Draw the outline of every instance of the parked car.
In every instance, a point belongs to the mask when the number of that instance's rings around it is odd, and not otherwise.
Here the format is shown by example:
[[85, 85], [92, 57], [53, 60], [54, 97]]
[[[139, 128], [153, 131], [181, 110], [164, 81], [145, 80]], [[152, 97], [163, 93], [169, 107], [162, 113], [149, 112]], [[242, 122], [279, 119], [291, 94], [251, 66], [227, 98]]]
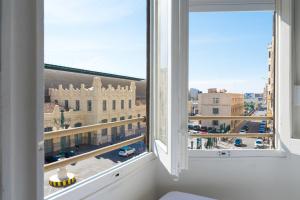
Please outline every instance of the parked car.
[[235, 140], [234, 145], [238, 147], [240, 147], [244, 144], [243, 143], [242, 139], [238, 138], [236, 139]]
[[246, 130], [242, 129], [241, 129], [239, 133], [242, 134], [246, 134], [248, 132]]
[[46, 156], [45, 159], [46, 162], [49, 163], [55, 162], [59, 160], [61, 157], [60, 155], [49, 155], [51, 156]]
[[123, 147], [119, 150], [119, 151], [118, 155], [123, 157], [127, 157], [135, 153], [135, 148], [129, 146], [125, 146]]
[[75, 156], [75, 151], [71, 150], [72, 151], [66, 151], [65, 154], [65, 158], [67, 158]]
[[189, 130], [188, 132], [191, 134], [198, 134], [200, 132], [193, 130]]
[[193, 130], [198, 131], [202, 130], [201, 129], [200, 125], [194, 125], [194, 126]]
[[248, 131], [249, 130], [249, 126], [248, 125], [244, 125], [241, 129], [242, 130]]
[[258, 131], [260, 133], [265, 133], [266, 130], [265, 127], [260, 127]]
[[67, 151], [62, 151], [57, 155], [61, 157], [59, 158], [65, 157], [63, 158], [68, 158], [74, 156], [75, 155], [75, 151], [71, 150]]
[[207, 127], [204, 126], [200, 128], [200, 131], [203, 132], [207, 132], [208, 131]]
[[264, 143], [262, 139], [256, 139], [254, 146], [255, 144], [255, 148], [263, 148], [264, 147]]
[[194, 125], [192, 124], [188, 124], [188, 128], [189, 130], [193, 130], [194, 129]]

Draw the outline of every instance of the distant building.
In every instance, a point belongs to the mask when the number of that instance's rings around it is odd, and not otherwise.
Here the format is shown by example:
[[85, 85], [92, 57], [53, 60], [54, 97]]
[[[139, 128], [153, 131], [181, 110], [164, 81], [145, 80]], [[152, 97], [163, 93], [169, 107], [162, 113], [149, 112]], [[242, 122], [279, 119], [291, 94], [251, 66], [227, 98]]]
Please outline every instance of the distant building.
[[192, 101], [188, 101], [188, 115], [191, 116], [198, 114], [198, 101], [194, 101], [190, 100]]
[[267, 100], [266, 98], [267, 106], [267, 115], [273, 115], [274, 105], [274, 68], [275, 64], [274, 57], [274, 38], [273, 36], [271, 44], [269, 44], [268, 49], [268, 76], [266, 88], [266, 94]]
[[[218, 90], [216, 88], [208, 89], [208, 93], [202, 93], [198, 94], [198, 106], [199, 114], [205, 116], [240, 116], [244, 114], [244, 95], [237, 93], [227, 93], [226, 89]], [[230, 125], [232, 128], [235, 127], [238, 122], [237, 120], [202, 120], [201, 123], [202, 126], [219, 128], [224, 125], [226, 126]]]
[[265, 93], [245, 93], [244, 96], [244, 102], [247, 103], [251, 103], [253, 104], [255, 109], [257, 109], [265, 107], [264, 94]]
[[189, 93], [189, 100], [198, 100], [198, 94], [203, 92], [199, 90], [194, 88], [190, 88]]

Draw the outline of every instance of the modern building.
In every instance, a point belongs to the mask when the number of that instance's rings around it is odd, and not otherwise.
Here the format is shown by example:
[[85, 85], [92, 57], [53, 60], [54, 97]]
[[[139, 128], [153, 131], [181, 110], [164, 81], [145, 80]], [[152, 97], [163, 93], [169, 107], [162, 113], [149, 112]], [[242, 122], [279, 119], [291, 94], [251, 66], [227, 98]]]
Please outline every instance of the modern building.
[[195, 88], [190, 88], [189, 93], [189, 100], [198, 100], [198, 94], [203, 92]]
[[[244, 95], [237, 93], [228, 93], [225, 89], [219, 90], [215, 88], [210, 88], [207, 93], [200, 93], [198, 96], [198, 107], [199, 115], [208, 116], [217, 116], [215, 115], [224, 116], [242, 116], [244, 113]], [[235, 120], [201, 120], [201, 125], [207, 127], [221, 128], [221, 126], [225, 127], [229, 125], [232, 129], [239, 122]]]

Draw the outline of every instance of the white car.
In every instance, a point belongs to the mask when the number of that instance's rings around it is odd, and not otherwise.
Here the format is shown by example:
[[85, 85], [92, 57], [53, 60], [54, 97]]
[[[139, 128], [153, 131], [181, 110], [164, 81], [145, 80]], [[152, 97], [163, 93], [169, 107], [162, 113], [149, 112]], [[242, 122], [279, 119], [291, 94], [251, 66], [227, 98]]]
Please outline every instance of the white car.
[[246, 134], [248, 132], [245, 130], [240, 130], [240, 132], [238, 133], [242, 134]]
[[255, 144], [255, 148], [263, 148], [264, 147], [264, 143], [262, 139], [256, 139], [254, 146]]
[[127, 157], [135, 153], [135, 148], [128, 146], [124, 146], [126, 147], [122, 147], [119, 151], [118, 155], [123, 157]]

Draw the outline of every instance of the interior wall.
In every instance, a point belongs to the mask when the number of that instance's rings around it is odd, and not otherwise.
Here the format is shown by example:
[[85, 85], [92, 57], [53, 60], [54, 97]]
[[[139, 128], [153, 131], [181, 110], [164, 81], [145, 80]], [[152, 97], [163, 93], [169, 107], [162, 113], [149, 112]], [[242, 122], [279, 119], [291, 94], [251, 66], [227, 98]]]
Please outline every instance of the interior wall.
[[[294, 25], [294, 40], [295, 38], [294, 47], [294, 70], [293, 75], [294, 73], [294, 84], [298, 86], [300, 86], [300, 55], [299, 57], [300, 51], [300, 11], [299, 13], [300, 5], [300, 1], [295, 0], [294, 3], [294, 18], [295, 16]], [[293, 129], [294, 129], [293, 133], [293, 137], [296, 138], [300, 138], [300, 123], [299, 123], [296, 121], [300, 119], [300, 106], [295, 106], [294, 104], [293, 113], [293, 119], [294, 117], [293, 124]]]
[[181, 174], [178, 181], [174, 181], [162, 165], [158, 164], [158, 167], [156, 176], [157, 182], [156, 187], [159, 198], [161, 196], [169, 191], [178, 191], [187, 192], [222, 200], [270, 200], [268, 199], [277, 200], [300, 200], [300, 194], [299, 186], [300, 174], [298, 172], [300, 164], [300, 156], [289, 156], [286, 158], [259, 157], [255, 158], [230, 158], [224, 159], [210, 158], [190, 160], [189, 165], [189, 169]]
[[139, 169], [129, 176], [125, 177], [111, 185], [106, 188], [102, 189], [94, 194], [89, 196], [84, 200], [122, 200], [157, 200], [156, 190], [155, 186], [156, 182], [156, 178], [155, 174], [157, 170], [156, 168], [157, 164], [157, 159], [150, 162], [141, 169]]

